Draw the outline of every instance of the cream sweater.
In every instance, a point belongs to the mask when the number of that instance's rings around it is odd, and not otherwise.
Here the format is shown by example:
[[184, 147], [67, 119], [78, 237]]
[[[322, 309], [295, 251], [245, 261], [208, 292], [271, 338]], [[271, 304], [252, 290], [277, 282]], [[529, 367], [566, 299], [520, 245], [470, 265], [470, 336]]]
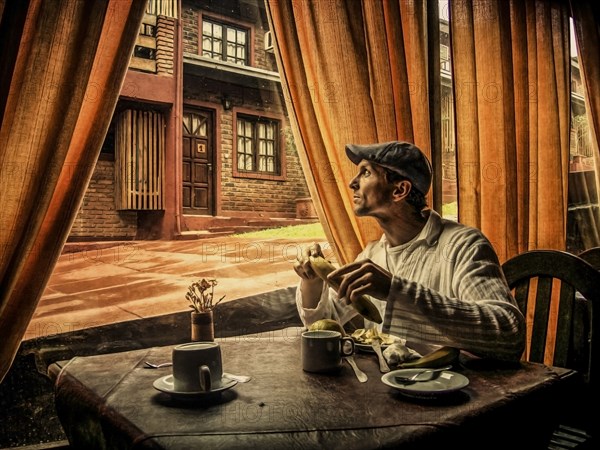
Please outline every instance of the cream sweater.
[[[393, 277], [389, 297], [384, 301], [372, 299], [384, 317], [382, 330], [412, 342], [434, 345], [447, 345], [459, 348], [480, 356], [509, 360], [517, 360], [521, 357], [525, 343], [525, 321], [507, 285], [496, 255], [490, 243], [479, 230], [443, 219], [432, 210], [424, 229], [411, 241], [398, 247], [390, 247], [384, 235], [380, 240], [369, 243], [356, 260], [369, 259], [392, 273]], [[334, 290], [324, 286], [318, 305], [315, 309], [302, 308], [301, 290], [297, 288], [296, 301], [301, 319], [306, 326], [319, 319], [332, 318], [344, 324], [357, 314], [351, 306], [339, 301]], [[365, 323], [365, 328], [371, 328], [375, 323]]]

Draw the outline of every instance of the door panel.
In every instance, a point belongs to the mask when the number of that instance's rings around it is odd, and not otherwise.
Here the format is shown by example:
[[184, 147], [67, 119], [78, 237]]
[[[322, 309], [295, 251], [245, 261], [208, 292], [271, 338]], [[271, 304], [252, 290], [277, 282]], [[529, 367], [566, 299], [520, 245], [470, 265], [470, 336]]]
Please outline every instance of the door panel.
[[213, 168], [214, 159], [213, 138], [213, 121], [211, 112], [198, 109], [184, 110], [183, 121], [183, 170], [182, 176], [183, 204], [184, 212], [188, 214], [212, 215], [214, 211]]

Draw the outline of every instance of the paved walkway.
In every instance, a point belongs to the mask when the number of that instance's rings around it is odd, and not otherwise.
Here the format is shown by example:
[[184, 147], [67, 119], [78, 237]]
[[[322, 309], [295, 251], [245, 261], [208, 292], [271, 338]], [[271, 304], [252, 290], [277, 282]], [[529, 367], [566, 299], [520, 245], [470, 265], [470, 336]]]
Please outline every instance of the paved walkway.
[[[188, 302], [185, 297], [189, 284], [201, 278], [217, 278], [219, 283], [215, 290], [215, 296], [227, 295], [223, 302], [295, 285], [299, 280], [292, 267], [293, 261], [315, 239], [274, 239], [262, 240], [239, 237], [224, 237], [190, 241], [145, 241], [102, 243], [89, 243], [77, 246], [70, 244], [71, 252], [61, 255], [24, 338], [29, 339], [111, 323], [160, 315], [188, 310]], [[321, 241], [326, 257], [333, 258], [326, 241]]]

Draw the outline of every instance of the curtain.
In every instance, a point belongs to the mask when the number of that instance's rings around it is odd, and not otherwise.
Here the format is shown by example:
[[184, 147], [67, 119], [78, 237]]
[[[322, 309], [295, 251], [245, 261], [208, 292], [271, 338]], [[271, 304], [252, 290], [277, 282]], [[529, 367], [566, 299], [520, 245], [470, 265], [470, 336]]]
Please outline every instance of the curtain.
[[379, 237], [381, 232], [375, 221], [368, 218], [356, 218], [353, 213], [352, 198], [348, 185], [357, 170], [345, 157], [344, 145], [348, 143], [363, 144], [396, 140], [412, 141], [431, 157], [428, 97], [426, 11], [426, 1], [393, 0], [388, 1], [370, 0], [355, 1], [335, 0], [327, 1], [267, 0], [268, 12], [277, 47], [276, 53], [295, 140], [312, 198], [329, 240], [334, 246], [340, 264], [354, 259], [368, 241]]
[[457, 167], [459, 210], [459, 221], [481, 229], [494, 245], [501, 262], [530, 248], [565, 249], [569, 150], [570, 102], [569, 17], [565, 2], [528, 0], [524, 2], [496, 0], [485, 1], [452, 0], [451, 5], [451, 36], [457, 135]]
[[600, 173], [600, 157], [599, 151], [600, 124], [600, 6], [587, 1], [579, 0], [570, 0], [571, 10], [574, 21], [579, 64], [582, 74], [582, 79], [585, 92], [587, 124], [591, 141], [590, 153], [595, 156], [595, 164], [576, 167], [570, 175], [573, 182], [570, 186], [571, 203], [575, 206], [571, 214], [572, 251], [577, 252], [590, 248], [600, 246], [600, 219], [598, 174]]
[[0, 326], [0, 382], [8, 371], [73, 222], [93, 170], [116, 103], [145, 8], [145, 0], [107, 0], [83, 1], [61, 0], [0, 1], [0, 76], [0, 202], [2, 209], [0, 216]]

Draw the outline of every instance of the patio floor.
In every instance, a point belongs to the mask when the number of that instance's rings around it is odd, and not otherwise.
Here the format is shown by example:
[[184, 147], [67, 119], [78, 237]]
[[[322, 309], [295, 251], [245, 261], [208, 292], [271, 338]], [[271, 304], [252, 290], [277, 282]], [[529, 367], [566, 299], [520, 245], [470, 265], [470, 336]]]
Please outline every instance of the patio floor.
[[[154, 241], [104, 242], [67, 244], [55, 268], [24, 338], [29, 339], [112, 323], [161, 315], [188, 310], [188, 303], [185, 297], [189, 284], [201, 278], [218, 278], [215, 296], [227, 295], [223, 302], [296, 285], [299, 280], [292, 267], [295, 258], [315, 239], [272, 239], [262, 240], [230, 236], [218, 238], [187, 241]], [[326, 241], [320, 242], [327, 257], [333, 259], [333, 253]]]

